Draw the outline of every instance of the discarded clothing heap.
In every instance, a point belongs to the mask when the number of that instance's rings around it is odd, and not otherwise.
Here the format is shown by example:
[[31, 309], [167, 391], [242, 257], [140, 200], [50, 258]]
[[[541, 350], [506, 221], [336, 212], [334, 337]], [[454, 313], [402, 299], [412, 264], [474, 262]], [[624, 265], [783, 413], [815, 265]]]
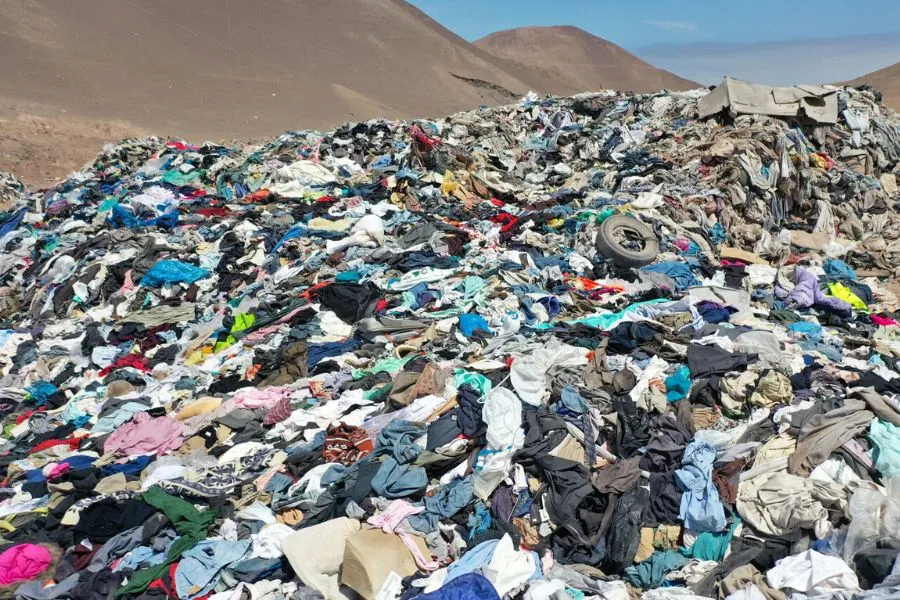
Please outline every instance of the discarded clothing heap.
[[648, 95], [605, 93], [558, 99], [529, 96], [517, 105], [462, 113], [435, 121], [355, 123], [328, 133], [289, 132], [262, 146], [201, 146], [152, 138], [111, 145], [92, 164], [49, 190], [27, 191], [10, 178], [0, 179], [0, 404], [0, 593], [4, 598], [98, 600], [525, 599], [875, 600], [900, 597], [900, 223], [896, 177], [900, 169], [899, 120], [866, 90], [823, 90], [840, 112], [835, 124], [753, 114], [697, 116], [702, 91]]

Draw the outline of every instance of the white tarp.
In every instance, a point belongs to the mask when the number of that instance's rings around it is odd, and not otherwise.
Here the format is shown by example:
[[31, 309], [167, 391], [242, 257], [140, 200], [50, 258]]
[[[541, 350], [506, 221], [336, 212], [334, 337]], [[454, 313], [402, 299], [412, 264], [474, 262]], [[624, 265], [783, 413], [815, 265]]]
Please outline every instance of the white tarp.
[[805, 85], [775, 88], [725, 77], [721, 84], [699, 101], [700, 118], [706, 118], [727, 109], [731, 115], [754, 114], [788, 117], [792, 116], [805, 117], [817, 123], [836, 123], [838, 115], [837, 89], [828, 87]]

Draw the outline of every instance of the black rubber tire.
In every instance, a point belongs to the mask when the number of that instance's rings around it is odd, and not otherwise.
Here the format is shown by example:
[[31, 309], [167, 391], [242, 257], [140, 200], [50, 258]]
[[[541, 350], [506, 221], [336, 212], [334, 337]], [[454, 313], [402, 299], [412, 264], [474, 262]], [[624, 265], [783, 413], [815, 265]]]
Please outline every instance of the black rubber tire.
[[[600, 225], [596, 240], [596, 248], [599, 253], [613, 262], [617, 267], [641, 267], [651, 263], [659, 253], [659, 243], [653, 231], [646, 225], [636, 219], [623, 215], [615, 215], [607, 218]], [[639, 250], [634, 250], [624, 247], [615, 241], [619, 232], [626, 232], [633, 237], [638, 237], [644, 239], [644, 247]]]

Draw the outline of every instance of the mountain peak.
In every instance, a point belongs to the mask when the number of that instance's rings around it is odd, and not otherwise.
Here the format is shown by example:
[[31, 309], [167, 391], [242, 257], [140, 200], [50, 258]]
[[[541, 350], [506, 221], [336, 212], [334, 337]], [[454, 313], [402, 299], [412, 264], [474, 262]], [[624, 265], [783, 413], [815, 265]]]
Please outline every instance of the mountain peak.
[[616, 44], [574, 26], [540, 26], [536, 27], [523, 27], [496, 32], [474, 42], [476, 46], [497, 57], [540, 72], [552, 93], [568, 94], [605, 89], [627, 90], [637, 92], [654, 92], [663, 89], [678, 90], [696, 88], [698, 84], [651, 65]]

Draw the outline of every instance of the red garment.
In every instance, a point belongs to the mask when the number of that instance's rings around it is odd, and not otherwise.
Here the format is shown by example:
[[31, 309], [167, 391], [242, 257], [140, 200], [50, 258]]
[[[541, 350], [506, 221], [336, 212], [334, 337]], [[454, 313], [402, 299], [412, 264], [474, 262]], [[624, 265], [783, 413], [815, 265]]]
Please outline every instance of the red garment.
[[872, 323], [881, 326], [900, 325], [895, 319], [881, 316], [873, 314], [870, 317]]
[[70, 438], [69, 439], [57, 440], [47, 440], [36, 445], [29, 450], [29, 454], [36, 453], [56, 446], [67, 445], [72, 450], [76, 450], [80, 445], [80, 439]]
[[207, 217], [226, 217], [232, 215], [232, 211], [228, 210], [227, 208], [221, 207], [209, 207], [205, 208], [197, 209], [196, 214], [198, 214]]
[[166, 143], [166, 147], [174, 149], [181, 151], [190, 150], [194, 151], [199, 149], [199, 147], [179, 141], [171, 141]]
[[129, 354], [118, 359], [98, 373], [100, 377], [104, 377], [116, 369], [127, 367], [131, 367], [143, 372], [149, 372], [153, 369], [148, 364], [148, 359], [145, 357], [133, 354]]
[[34, 411], [27, 411], [24, 413], [17, 416], [16, 420], [16, 424], [20, 424], [31, 417], [33, 414], [46, 411], [46, 407], [41, 407]]
[[175, 575], [179, 562], [176, 562], [169, 566], [169, 570], [164, 576], [151, 582], [147, 588], [148, 590], [152, 589], [161, 590], [167, 598], [177, 600], [178, 598], [174, 585]]
[[494, 223], [501, 225], [501, 233], [505, 233], [511, 230], [519, 220], [518, 218], [506, 212], [501, 212], [496, 215], [489, 217], [489, 220]]
[[828, 171], [837, 166], [837, 162], [829, 156], [820, 152], [814, 153], [823, 160], [825, 164], [824, 169]]
[[419, 126], [413, 125], [410, 129], [410, 134], [418, 144], [420, 151], [428, 151], [441, 143], [441, 139], [427, 135]]
[[263, 189], [253, 192], [244, 196], [243, 201], [249, 203], [261, 203], [268, 202], [272, 197], [271, 192], [267, 189]]

